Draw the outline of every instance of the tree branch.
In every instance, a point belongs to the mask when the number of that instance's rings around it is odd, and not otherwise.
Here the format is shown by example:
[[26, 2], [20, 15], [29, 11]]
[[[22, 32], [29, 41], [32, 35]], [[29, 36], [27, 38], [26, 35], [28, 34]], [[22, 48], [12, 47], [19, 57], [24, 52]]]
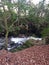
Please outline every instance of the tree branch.
[[16, 23], [18, 20], [18, 18], [10, 25], [9, 30], [13, 27], [14, 23]]
[[1, 21], [3, 21], [1, 18], [0, 21], [0, 26], [5, 29], [5, 27], [2, 23]]

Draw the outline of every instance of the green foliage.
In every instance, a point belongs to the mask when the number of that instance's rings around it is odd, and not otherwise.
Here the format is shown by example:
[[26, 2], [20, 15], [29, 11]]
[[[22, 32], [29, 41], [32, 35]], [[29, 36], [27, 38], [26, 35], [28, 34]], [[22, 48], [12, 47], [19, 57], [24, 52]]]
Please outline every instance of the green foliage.
[[14, 30], [19, 31], [20, 29], [20, 27], [16, 26], [16, 29]]
[[0, 27], [0, 32], [2, 32], [2, 30], [3, 30], [1, 26]]
[[[39, 4], [35, 5], [33, 3], [30, 2], [26, 2], [26, 0], [18, 0], [18, 2], [13, 2], [13, 3], [11, 3], [11, 0], [2, 0], [1, 4], [4, 6], [6, 5], [8, 9], [8, 11], [6, 9], [5, 12], [2, 12], [2, 10], [0, 9], [0, 19], [2, 19], [4, 23], [4, 20], [3, 20], [3, 14], [5, 16], [6, 15], [6, 17], [5, 17], [7, 20], [8, 29], [11, 25], [18, 18], [19, 21], [19, 24], [22, 24], [23, 25], [23, 24], [28, 24], [28, 22], [35, 22], [37, 25], [39, 22], [41, 23], [45, 21], [47, 22], [49, 22], [49, 4], [45, 4], [45, 0], [42, 0], [41, 2], [39, 2]], [[17, 23], [15, 23], [16, 24], [16, 26], [14, 24], [13, 27], [10, 29], [11, 32], [15, 30], [17, 31], [17, 30], [20, 30], [19, 26], [17, 26], [18, 22]], [[45, 29], [42, 31], [42, 36], [44, 36], [48, 34], [48, 32], [46, 32], [46, 29]], [[14, 12], [14, 9], [18, 11], [16, 11], [17, 13]], [[28, 11], [28, 16], [26, 11]], [[44, 16], [42, 16], [42, 14], [44, 13]], [[21, 14], [24, 14], [22, 17]], [[0, 30], [3, 29], [1, 28]], [[48, 28], [47, 31], [48, 31]], [[18, 15], [20, 15], [18, 16]], [[4, 25], [6, 25], [4, 24]], [[3, 4], [4, 3], [4, 4]], [[19, 8], [19, 9], [18, 9]], [[18, 13], [19, 12], [19, 13]], [[41, 15], [40, 14], [41, 14]], [[8, 18], [9, 17], [9, 18]], [[8, 18], [8, 19], [7, 18]], [[22, 18], [22, 19], [21, 18]], [[21, 20], [20, 19], [21, 19]], [[44, 25], [43, 25], [44, 26]]]
[[17, 18], [17, 14], [13, 11], [11, 11], [11, 22], [14, 22]]
[[49, 22], [49, 9], [45, 16], [45, 21]]
[[[16, 31], [17, 34], [20, 29], [19, 25], [22, 24], [22, 28], [21, 29], [23, 31], [22, 29], [24, 29], [26, 31], [25, 26], [27, 24], [28, 25], [28, 22], [31, 22], [34, 25], [34, 22], [35, 24], [39, 24], [40, 23], [43, 25], [41, 27], [42, 28], [42, 32], [38, 32], [41, 31], [40, 29], [40, 25], [37, 26], [37, 25], [35, 27], [39, 29], [35, 31], [37, 31], [37, 33], [41, 33], [44, 38], [45, 36], [49, 35], [49, 26], [46, 28], [46, 25], [44, 26], [43, 22], [49, 22], [49, 4], [45, 4], [45, 0], [43, 0], [41, 2], [39, 2], [39, 4], [35, 5], [31, 2], [31, 0], [30, 0], [27, 2], [26, 0], [18, 0], [18, 2], [14, 2], [12, 3], [11, 0], [1, 0], [1, 3], [0, 3], [0, 23], [2, 23], [0, 24], [0, 32], [2, 32], [3, 29], [6, 30], [7, 34], [6, 34], [6, 38], [8, 37], [8, 34], [10, 32]], [[13, 51], [15, 50], [15, 51], [18, 51], [29, 47], [35, 45], [31, 43], [30, 41], [28, 41], [23, 45], [22, 46], [15, 49]], [[8, 10], [7, 11], [5, 6], [7, 6]], [[27, 27], [27, 32], [29, 29], [28, 28], [29, 28], [29, 26]], [[1, 7], [3, 7], [3, 10], [1, 10]], [[16, 10], [16, 13], [14, 12]], [[23, 28], [23, 25], [24, 25], [24, 28]], [[17, 18], [19, 19], [17, 20]], [[17, 22], [15, 22], [17, 20]], [[1, 26], [1, 24], [3, 25]], [[49, 40], [49, 37], [48, 40]], [[16, 9], [14, 10], [14, 9]], [[11, 28], [9, 29], [9, 28]], [[43, 15], [44, 14], [44, 15]], [[15, 22], [15, 23], [14, 22]], [[14, 24], [13, 24], [14, 23]], [[32, 27], [32, 26], [31, 27]], [[3, 27], [4, 27], [4, 28]], [[35, 29], [35, 28], [34, 28]], [[32, 33], [33, 33], [33, 32]]]
[[49, 34], [49, 27], [44, 29], [43, 29], [42, 33], [41, 33], [43, 37], [48, 36]]

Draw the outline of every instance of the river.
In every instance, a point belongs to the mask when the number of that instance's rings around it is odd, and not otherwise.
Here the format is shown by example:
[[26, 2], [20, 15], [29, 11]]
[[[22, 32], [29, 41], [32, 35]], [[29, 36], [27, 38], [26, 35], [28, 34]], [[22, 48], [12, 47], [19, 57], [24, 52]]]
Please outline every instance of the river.
[[[37, 40], [42, 40], [42, 38], [38, 38], [30, 36], [28, 37], [22, 37], [24, 38], [16, 37], [12, 37], [8, 38], [8, 46], [7, 50], [10, 50], [16, 47], [23, 45], [26, 41], [30, 39]], [[5, 42], [5, 38], [3, 37], [4, 38], [0, 38], [0, 49], [4, 46]]]

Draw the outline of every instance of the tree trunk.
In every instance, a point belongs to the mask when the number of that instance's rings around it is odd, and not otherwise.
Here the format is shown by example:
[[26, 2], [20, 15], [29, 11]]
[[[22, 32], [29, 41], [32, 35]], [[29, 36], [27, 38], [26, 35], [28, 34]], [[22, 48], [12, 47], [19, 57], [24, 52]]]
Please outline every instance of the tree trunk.
[[5, 49], [7, 49], [8, 45], [8, 30], [5, 36]]
[[8, 30], [8, 25], [6, 16], [6, 12], [3, 4], [4, 15], [3, 16], [5, 27], [6, 32], [5, 39], [5, 49], [7, 49], [8, 43], [8, 35], [9, 31]]

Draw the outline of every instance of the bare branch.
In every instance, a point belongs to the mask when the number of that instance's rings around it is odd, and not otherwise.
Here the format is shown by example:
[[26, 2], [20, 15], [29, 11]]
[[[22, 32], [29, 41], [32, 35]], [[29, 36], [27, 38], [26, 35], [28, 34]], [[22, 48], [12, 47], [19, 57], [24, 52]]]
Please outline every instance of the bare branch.
[[11, 15], [7, 17], [7, 21], [11, 16]]

